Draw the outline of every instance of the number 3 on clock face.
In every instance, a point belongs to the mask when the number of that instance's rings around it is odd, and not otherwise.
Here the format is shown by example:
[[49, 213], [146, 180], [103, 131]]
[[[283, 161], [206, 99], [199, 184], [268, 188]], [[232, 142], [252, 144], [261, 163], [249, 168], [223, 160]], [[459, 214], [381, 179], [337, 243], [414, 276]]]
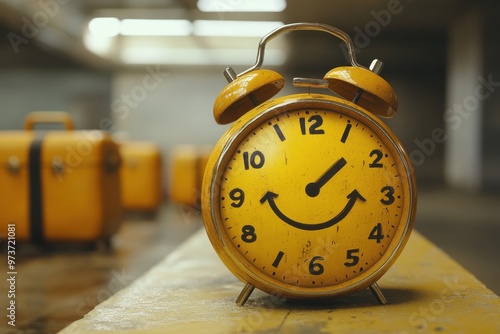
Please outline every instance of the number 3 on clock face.
[[207, 176], [211, 177], [209, 192], [211, 210], [207, 230], [211, 240], [216, 236], [223, 248], [218, 253], [229, 268], [244, 281], [269, 293], [300, 298], [326, 297], [354, 292], [372, 284], [384, 273], [400, 252], [409, 235], [414, 213], [415, 191], [408, 158], [391, 132], [380, 122], [347, 103], [329, 98], [318, 102], [296, 100], [292, 102], [279, 100], [272, 105], [247, 116], [246, 122], [230, 131], [218, 159], [209, 163]]

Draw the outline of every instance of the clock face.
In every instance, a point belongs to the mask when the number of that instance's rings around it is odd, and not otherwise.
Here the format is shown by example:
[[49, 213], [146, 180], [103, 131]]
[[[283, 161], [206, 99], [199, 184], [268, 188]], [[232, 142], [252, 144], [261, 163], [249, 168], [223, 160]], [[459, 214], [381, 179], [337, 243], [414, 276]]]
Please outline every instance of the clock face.
[[315, 296], [340, 294], [365, 287], [381, 276], [395, 258], [406, 241], [411, 229], [414, 202], [409, 165], [401, 148], [388, 134], [383, 126], [351, 107], [338, 103], [312, 104], [298, 103], [282, 107], [276, 107], [264, 117], [257, 117], [232, 137], [218, 162], [212, 186], [214, 226], [234, 265], [230, 265], [240, 276], [247, 277], [258, 287], [272, 293], [291, 292], [291, 296]]

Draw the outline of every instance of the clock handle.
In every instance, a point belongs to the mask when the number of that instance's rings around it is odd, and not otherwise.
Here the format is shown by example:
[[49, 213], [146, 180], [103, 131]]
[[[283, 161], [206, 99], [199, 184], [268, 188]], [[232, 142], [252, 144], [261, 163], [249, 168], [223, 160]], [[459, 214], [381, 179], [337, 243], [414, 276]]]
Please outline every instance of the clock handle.
[[369, 286], [369, 288], [370, 290], [379, 303], [383, 305], [387, 304], [387, 299], [386, 299], [377, 283], [378, 282], [376, 282]]
[[263, 37], [259, 43], [256, 62], [253, 66], [239, 74], [236, 76], [238, 77], [261, 68], [264, 58], [265, 47], [268, 42], [284, 32], [299, 30], [313, 30], [326, 32], [339, 38], [347, 45], [347, 52], [351, 65], [355, 67], [366, 68], [358, 63], [356, 59], [356, 55], [354, 45], [349, 35], [340, 29], [325, 24], [317, 23], [291, 23], [278, 28], [272, 31]]
[[253, 287], [250, 283], [247, 283], [239, 295], [236, 300], [236, 304], [239, 306], [243, 306], [246, 302], [252, 293], [254, 289], [254, 285]]

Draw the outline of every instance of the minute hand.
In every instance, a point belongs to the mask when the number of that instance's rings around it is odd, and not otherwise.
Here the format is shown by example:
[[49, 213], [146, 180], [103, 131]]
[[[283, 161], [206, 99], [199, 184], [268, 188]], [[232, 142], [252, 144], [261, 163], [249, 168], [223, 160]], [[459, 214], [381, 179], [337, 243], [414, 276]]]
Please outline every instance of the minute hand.
[[315, 197], [319, 194], [321, 187], [325, 185], [337, 172], [347, 164], [346, 160], [342, 157], [334, 163], [317, 181], [307, 184], [305, 190], [307, 195], [311, 197]]

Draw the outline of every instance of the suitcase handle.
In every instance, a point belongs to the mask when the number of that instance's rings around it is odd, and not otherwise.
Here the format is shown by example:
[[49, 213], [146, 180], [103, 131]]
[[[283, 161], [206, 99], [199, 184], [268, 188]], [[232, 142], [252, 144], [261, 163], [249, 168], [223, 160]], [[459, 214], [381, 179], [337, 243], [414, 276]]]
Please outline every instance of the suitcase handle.
[[33, 130], [35, 124], [42, 123], [59, 123], [63, 124], [65, 129], [69, 131], [74, 129], [74, 125], [69, 113], [65, 112], [48, 112], [40, 111], [38, 112], [31, 112], [26, 116], [24, 126], [26, 130]]

